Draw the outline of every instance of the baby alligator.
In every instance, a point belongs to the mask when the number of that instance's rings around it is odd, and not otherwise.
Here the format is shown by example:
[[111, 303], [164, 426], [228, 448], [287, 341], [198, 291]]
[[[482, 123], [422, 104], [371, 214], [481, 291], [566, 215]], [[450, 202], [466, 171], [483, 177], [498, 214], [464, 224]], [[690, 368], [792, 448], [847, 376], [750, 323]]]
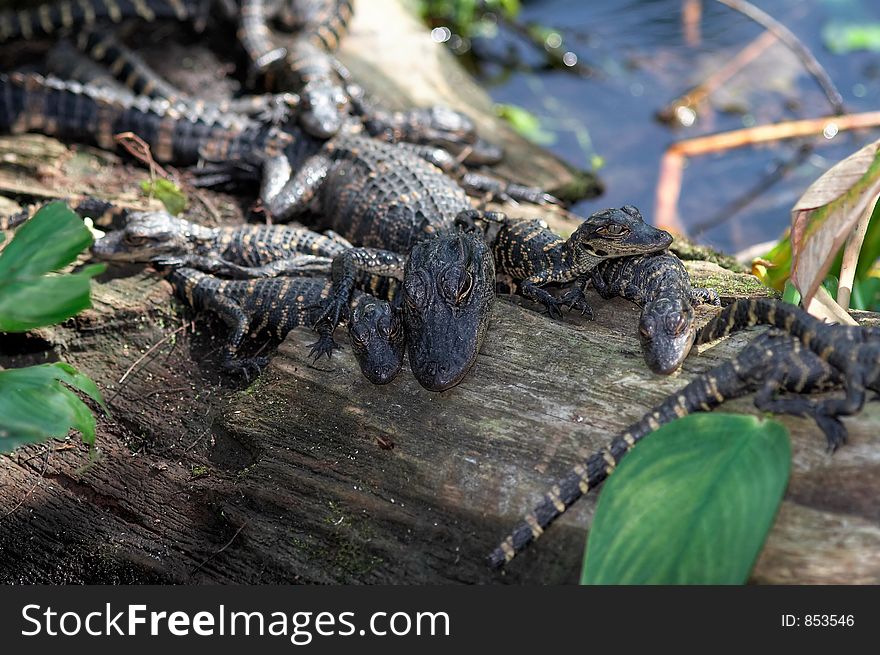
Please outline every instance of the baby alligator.
[[587, 457], [545, 493], [543, 499], [488, 557], [488, 564], [494, 568], [504, 565], [541, 535], [547, 527], [585, 493], [600, 486], [625, 456], [639, 441], [662, 425], [695, 412], [710, 411], [725, 401], [757, 391], [754, 402], [760, 410], [778, 411], [778, 403], [785, 401], [775, 395], [780, 391], [789, 391], [797, 394], [823, 391], [841, 384], [842, 376], [824, 360], [806, 348], [797, 340], [785, 334], [766, 334], [758, 337], [734, 358], [699, 376], [679, 391], [673, 394], [618, 436], [603, 449]]
[[774, 326], [797, 338], [804, 346], [837, 371], [844, 381], [845, 397], [814, 401], [799, 397], [780, 399], [774, 405], [771, 411], [813, 417], [825, 433], [831, 452], [846, 441], [847, 431], [838, 417], [855, 414], [864, 406], [867, 390], [880, 394], [880, 328], [868, 328], [824, 323], [796, 306], [772, 299], [745, 299], [736, 301], [723, 310], [705, 326], [698, 336], [697, 343], [705, 343], [729, 334], [733, 331], [759, 324]]
[[[287, 226], [246, 225], [215, 228], [208, 228], [163, 212], [136, 212], [129, 215], [123, 229], [109, 233], [95, 242], [91, 250], [96, 257], [109, 261], [153, 263], [166, 266], [184, 267], [240, 278], [252, 278], [329, 273], [330, 259], [326, 258], [351, 246], [334, 235], [324, 236], [306, 229]], [[397, 281], [389, 278], [364, 276], [358, 280], [360, 288], [368, 288], [372, 295], [356, 292], [353, 297], [349, 335], [357, 359], [365, 376], [377, 385], [389, 382], [400, 370], [405, 342], [398, 308], [376, 297], [391, 298], [397, 292]], [[319, 311], [319, 305], [329, 292], [330, 284], [326, 276], [320, 282], [294, 283], [284, 297], [273, 296], [275, 305], [294, 297], [298, 308], [297, 320], [308, 318], [310, 323], [294, 323], [312, 327]], [[319, 326], [319, 339], [313, 346], [312, 354], [319, 356], [335, 347], [331, 334]], [[250, 290], [255, 296], [253, 303], [261, 307], [260, 293], [277, 294], [280, 287], [258, 285]], [[206, 283], [199, 287], [214, 295], [228, 287], [214, 284], [216, 278], [198, 278]], [[106, 203], [91, 201], [86, 211], [91, 214], [106, 210]], [[233, 299], [247, 312], [252, 303], [244, 303], [240, 291], [246, 286], [229, 288], [240, 294]], [[296, 291], [310, 292], [300, 298]], [[320, 287], [321, 294], [314, 293]]]
[[641, 306], [642, 310], [639, 323], [639, 336], [644, 357], [649, 368], [655, 373], [667, 375], [678, 369], [690, 351], [696, 334], [694, 323], [694, 306], [703, 303], [721, 305], [718, 295], [714, 290], [692, 287], [688, 273], [683, 264], [673, 253], [663, 253], [611, 259], [600, 263], [593, 270], [591, 280], [596, 291], [604, 298], [621, 296]]
[[[215, 312], [231, 330], [224, 349], [222, 363], [226, 369], [248, 377], [259, 372], [267, 363], [267, 357], [240, 358], [236, 356], [244, 338], [250, 331], [267, 332], [281, 341], [291, 329], [300, 326], [312, 327], [319, 302], [330, 291], [330, 280], [325, 277], [291, 277], [247, 280], [223, 280], [193, 269], [183, 267], [171, 269], [168, 277], [178, 294], [194, 309]], [[354, 353], [362, 372], [371, 382], [382, 384], [392, 379], [402, 364], [403, 352], [402, 330], [389, 303], [358, 292], [353, 299], [358, 325], [350, 324], [349, 331]], [[379, 334], [383, 338], [368, 338], [372, 334]]]
[[[672, 243], [672, 237], [668, 233], [646, 224], [638, 210], [630, 205], [619, 209], [608, 209], [597, 212], [586, 218], [567, 240], [548, 229], [547, 224], [539, 220], [513, 220], [498, 212], [481, 212], [476, 210], [463, 213], [455, 220], [465, 228], [484, 223], [482, 232], [491, 245], [498, 272], [508, 275], [518, 282], [520, 294], [531, 300], [543, 304], [551, 317], [562, 318], [561, 307], [566, 306], [592, 316], [592, 309], [586, 301], [583, 289], [590, 281], [590, 272], [605, 259], [663, 251]], [[557, 298], [541, 287], [548, 283], [565, 284], [574, 280], [575, 284], [563, 298]]]
[[109, 233], [95, 242], [92, 251], [95, 256], [108, 261], [149, 262], [165, 265], [184, 266], [230, 277], [245, 278], [273, 277], [278, 275], [329, 274], [331, 258], [351, 247], [350, 243], [331, 233], [323, 235], [301, 227], [255, 225], [251, 224], [210, 228], [161, 212], [136, 212], [129, 214], [123, 228]]

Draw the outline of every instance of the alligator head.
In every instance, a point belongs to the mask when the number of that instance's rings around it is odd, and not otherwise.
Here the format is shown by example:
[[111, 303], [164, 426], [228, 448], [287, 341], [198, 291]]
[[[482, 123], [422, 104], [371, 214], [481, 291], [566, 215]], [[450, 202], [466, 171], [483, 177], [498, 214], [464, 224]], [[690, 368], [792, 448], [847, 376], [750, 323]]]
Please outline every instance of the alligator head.
[[104, 260], [124, 262], [148, 262], [155, 259], [192, 253], [195, 243], [210, 236], [211, 230], [164, 212], [137, 212], [130, 215], [124, 228], [107, 234], [96, 241], [92, 247], [93, 255]]
[[669, 233], [645, 223], [638, 209], [628, 205], [618, 209], [608, 209], [597, 212], [586, 218], [568, 240], [568, 245], [578, 257], [597, 259], [652, 253], [664, 250], [672, 243], [673, 239]]
[[364, 294], [356, 300], [348, 325], [348, 331], [352, 350], [364, 376], [371, 382], [378, 385], [387, 384], [395, 378], [402, 366], [406, 343], [406, 338], [400, 308], [386, 301]]
[[479, 237], [470, 232], [441, 236], [420, 242], [412, 248], [404, 270], [403, 297], [404, 324], [407, 335], [410, 366], [419, 383], [428, 390], [443, 391], [460, 383], [474, 363], [487, 329], [490, 309], [495, 293], [495, 268], [490, 250]]
[[669, 375], [679, 368], [690, 351], [695, 338], [694, 311], [689, 301], [678, 298], [661, 298], [644, 305], [640, 318], [639, 335], [643, 354], [648, 367], [657, 374]]

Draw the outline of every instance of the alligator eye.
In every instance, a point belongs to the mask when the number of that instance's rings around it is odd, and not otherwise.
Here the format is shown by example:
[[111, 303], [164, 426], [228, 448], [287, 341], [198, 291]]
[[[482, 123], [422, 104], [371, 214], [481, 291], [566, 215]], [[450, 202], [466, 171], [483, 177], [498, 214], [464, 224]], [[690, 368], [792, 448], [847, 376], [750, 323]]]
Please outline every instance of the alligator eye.
[[123, 242], [128, 245], [135, 246], [143, 245], [148, 241], [148, 237], [130, 234], [126, 234], [123, 238]]
[[671, 333], [676, 336], [685, 331], [689, 324], [689, 318], [686, 314], [680, 313], [676, 315], [669, 317], [668, 322]]
[[355, 329], [353, 329], [350, 334], [352, 341], [357, 345], [362, 346], [366, 345], [368, 338], [368, 332]]
[[653, 339], [653, 325], [649, 324], [641, 324], [639, 330], [640, 334], [643, 338], [648, 339]]
[[604, 236], [613, 237], [620, 237], [629, 233], [629, 228], [618, 224], [610, 224], [597, 229], [597, 233], [598, 233]]

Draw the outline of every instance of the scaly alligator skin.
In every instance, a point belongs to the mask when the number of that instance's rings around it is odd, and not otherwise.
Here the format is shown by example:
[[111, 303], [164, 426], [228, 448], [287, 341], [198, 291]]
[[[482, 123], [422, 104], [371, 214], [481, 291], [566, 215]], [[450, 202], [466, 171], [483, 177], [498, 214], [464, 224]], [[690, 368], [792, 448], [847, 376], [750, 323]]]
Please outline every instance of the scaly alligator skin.
[[280, 90], [296, 90], [303, 99], [302, 124], [308, 132], [319, 137], [330, 138], [342, 127], [343, 117], [350, 112], [350, 102], [344, 80], [348, 75], [332, 55], [346, 31], [353, 12], [351, 0], [289, 0], [281, 3], [287, 13], [295, 18], [298, 31], [295, 39], [290, 45], [289, 50], [276, 44], [266, 23], [268, 17], [264, 0], [242, 0], [239, 37], [251, 60], [254, 73], [264, 74], [272, 80], [272, 86]]
[[[495, 296], [495, 270], [490, 251], [484, 242], [472, 233], [452, 233], [422, 240], [413, 247], [407, 256], [389, 251], [354, 247], [333, 259], [333, 290], [322, 304], [324, 308], [316, 323], [324, 333], [331, 333], [344, 316], [354, 289], [364, 274], [385, 278], [403, 276], [402, 288], [403, 322], [407, 340], [411, 370], [421, 385], [430, 391], [442, 391], [459, 384], [474, 364], [486, 332], [491, 304]], [[324, 343], [331, 349], [333, 344], [325, 339]]]
[[[208, 228], [163, 212], [135, 212], [128, 215], [124, 227], [96, 240], [92, 248], [93, 256], [106, 261], [153, 263], [163, 266], [180, 267], [245, 279], [322, 274], [330, 273], [330, 257], [352, 246], [335, 235], [322, 235], [303, 228], [283, 226], [247, 225], [231, 227]], [[386, 301], [397, 294], [398, 281], [393, 278], [363, 275], [356, 282], [359, 289], [368, 289], [369, 294], [355, 291], [352, 297], [352, 319], [349, 323], [349, 334], [355, 354], [364, 375], [374, 384], [385, 384], [395, 377], [401, 368], [405, 343], [399, 308]], [[318, 325], [319, 338], [312, 348], [312, 355], [329, 354], [336, 345], [331, 332]], [[92, 200], [83, 206], [89, 215], [105, 211], [110, 204]], [[310, 297], [310, 302], [317, 305], [329, 295], [322, 284], [322, 295]], [[314, 322], [321, 308], [308, 305], [308, 317]]]
[[414, 246], [405, 264], [403, 288], [403, 316], [410, 364], [413, 374], [423, 387], [432, 391], [442, 391], [459, 384], [474, 364], [487, 330], [491, 305], [495, 297], [495, 271], [491, 252], [483, 241], [472, 233], [460, 233], [422, 241]]
[[[109, 86], [106, 81], [109, 76], [135, 94], [165, 100], [174, 105], [186, 105], [196, 114], [208, 113], [243, 114], [274, 125], [283, 125], [295, 116], [300, 103], [299, 96], [289, 93], [250, 95], [213, 102], [191, 97], [171, 84], [159, 75], [137, 54], [118, 41], [114, 34], [93, 29], [83, 29], [70, 40], [61, 40], [49, 54], [49, 63], [54, 73], [63, 78], [75, 80], [82, 83]], [[101, 65], [90, 67], [73, 56], [71, 44], [90, 61]], [[115, 91], [121, 91], [115, 83], [111, 88]], [[125, 93], [120, 93], [119, 98], [127, 97]]]
[[[589, 282], [591, 271], [602, 261], [611, 258], [663, 251], [672, 243], [672, 236], [645, 223], [636, 207], [626, 206], [620, 209], [608, 209], [597, 212], [586, 218], [567, 241], [553, 232], [541, 220], [514, 220], [496, 212], [474, 211], [460, 215], [456, 221], [465, 228], [475, 227], [481, 222], [487, 225], [481, 230], [491, 245], [498, 273], [505, 273], [518, 282], [520, 293], [531, 300], [542, 303], [551, 317], [562, 318], [561, 308], [566, 306], [591, 316], [593, 311], [585, 299], [583, 289]], [[563, 298], [557, 298], [541, 287], [548, 283], [564, 284], [570, 282], [576, 283]]]
[[190, 108], [141, 97], [122, 96], [111, 91], [31, 74], [0, 74], [0, 130], [15, 133], [35, 131], [69, 140], [97, 145], [110, 151], [117, 147], [115, 134], [133, 132], [149, 145], [154, 160], [182, 165], [192, 165], [203, 159], [215, 161], [251, 157], [258, 152], [263, 156], [303, 158], [319, 150], [322, 144], [301, 133], [282, 130], [238, 114], [225, 114], [215, 110], [198, 112]]
[[[403, 231], [431, 233], [437, 225], [449, 225], [458, 211], [470, 207], [463, 189], [437, 166], [460, 176], [465, 172], [452, 155], [438, 148], [403, 143], [391, 144], [344, 131], [329, 141], [317, 140], [295, 126], [281, 129], [239, 114], [225, 114], [214, 108], [195, 108], [142, 97], [122, 96], [106, 90], [31, 74], [0, 74], [0, 129], [14, 133], [36, 131], [113, 150], [117, 133], [133, 132], [147, 144], [155, 160], [188, 166], [202, 160], [213, 161], [227, 180], [231, 171], [254, 166], [262, 169], [261, 198], [269, 211], [281, 220], [313, 208], [333, 214], [327, 220], [357, 225], [360, 231], [373, 233], [368, 240], [357, 244], [397, 249], [408, 237]], [[480, 181], [480, 189], [493, 184], [497, 194], [530, 201], [553, 200], [539, 191], [488, 179]], [[390, 220], [396, 235], [385, 241], [374, 225], [380, 215], [373, 206], [372, 199], [397, 213]], [[441, 215], [424, 216], [420, 213], [440, 207]], [[358, 212], [353, 216], [338, 216], [342, 210]], [[409, 214], [408, 226], [400, 217]], [[475, 175], [468, 174], [470, 184]]]
[[704, 327], [697, 337], [697, 343], [705, 343], [729, 334], [733, 331], [760, 324], [774, 326], [797, 338], [808, 349], [839, 372], [844, 382], [845, 397], [815, 401], [796, 397], [778, 400], [771, 411], [813, 417], [825, 433], [831, 452], [846, 441], [847, 432], [838, 417], [851, 415], [860, 411], [864, 404], [868, 389], [880, 394], [880, 328], [865, 328], [857, 326], [826, 324], [794, 305], [771, 299], [747, 299], [736, 301], [724, 309]]
[[[238, 358], [237, 354], [244, 338], [250, 332], [266, 332], [280, 341], [295, 327], [312, 325], [320, 302], [332, 287], [327, 277], [292, 277], [247, 280], [223, 280], [194, 269], [181, 267], [171, 269], [168, 278], [181, 298], [196, 310], [206, 310], [216, 313], [231, 330], [223, 350], [222, 361], [224, 368], [249, 378], [260, 371], [268, 361], [266, 357]], [[358, 292], [353, 301], [361, 325], [349, 327], [352, 342], [358, 344], [353, 350], [364, 375], [376, 384], [384, 384], [395, 369], [399, 370], [402, 360], [402, 349], [399, 345], [399, 326], [395, 325], [390, 304]], [[362, 339], [364, 333], [380, 333], [388, 337], [380, 339]]]
[[95, 256], [106, 261], [135, 262], [152, 262], [164, 265], [178, 265], [238, 278], [274, 277], [280, 275], [313, 274], [330, 273], [331, 259], [352, 246], [335, 235], [323, 235], [304, 228], [288, 226], [246, 225], [208, 228], [161, 211], [157, 212], [136, 212], [129, 214], [124, 228], [109, 233], [95, 242], [91, 250]]
[[117, 23], [129, 18], [137, 18], [149, 22], [161, 19], [175, 19], [179, 21], [195, 21], [206, 6], [204, 0], [60, 0], [56, 2], [44, 3], [32, 8], [0, 11], [0, 42], [21, 38], [27, 39], [54, 34], [59, 31], [87, 27], [106, 21]]
[[[114, 134], [131, 129], [152, 148], [155, 159], [186, 164], [205, 156], [212, 161], [257, 159], [263, 170], [261, 197], [271, 216], [284, 219], [310, 209], [317, 213], [321, 229], [331, 229], [358, 246], [379, 247], [407, 254], [417, 242], [451, 234], [456, 214], [471, 207], [464, 189], [432, 162], [447, 165], [456, 161], [444, 150], [408, 144], [388, 144], [367, 137], [342, 133], [322, 144], [301, 132], [285, 131], [238, 116], [219, 115], [211, 122], [206, 117], [183, 117], [177, 109], [152, 101], [122, 102], [95, 90], [27, 75], [0, 76], [4, 102], [0, 106], [0, 128], [12, 131], [36, 130], [112, 147]], [[528, 198], [541, 197], [540, 193], [511, 186], [503, 192]], [[462, 340], [462, 347], [469, 351], [475, 335]], [[420, 361], [411, 364], [422, 371]], [[459, 371], [448, 379], [460, 379]]]
[[623, 458], [639, 441], [662, 425], [692, 413], [710, 411], [726, 401], [757, 391], [754, 401], [759, 410], [778, 411], [779, 404], [787, 399], [775, 397], [779, 391], [787, 391], [798, 394], [822, 391], [841, 385], [842, 378], [832, 366], [802, 345], [799, 341], [785, 334], [765, 334], [759, 336], [734, 358], [699, 376], [633, 424], [601, 450], [588, 456], [545, 493], [541, 502], [526, 516], [488, 557], [487, 562], [493, 569], [503, 566], [542, 534], [549, 525], [584, 494], [599, 487], [615, 469]]
[[599, 263], [592, 272], [591, 280], [594, 288], [604, 299], [620, 296], [641, 306], [642, 310], [639, 323], [639, 336], [643, 354], [648, 367], [655, 373], [667, 375], [678, 369], [689, 353], [696, 335], [694, 323], [694, 306], [704, 303], [720, 305], [718, 294], [713, 289], [693, 288], [687, 271], [681, 261], [674, 254], [664, 252], [656, 254], [617, 258]]

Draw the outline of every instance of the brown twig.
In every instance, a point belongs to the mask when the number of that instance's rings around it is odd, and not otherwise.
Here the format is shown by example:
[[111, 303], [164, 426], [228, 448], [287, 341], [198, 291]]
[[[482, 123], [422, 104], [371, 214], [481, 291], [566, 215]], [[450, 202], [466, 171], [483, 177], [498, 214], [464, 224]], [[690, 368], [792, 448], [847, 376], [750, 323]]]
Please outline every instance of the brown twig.
[[685, 43], [691, 47], [695, 47], [699, 45], [701, 41], [700, 25], [702, 14], [702, 0], [683, 0], [682, 11], [682, 20]]
[[197, 572], [216, 556], [223, 552], [228, 548], [247, 525], [247, 521], [245, 521], [236, 531], [227, 543], [218, 550], [211, 554], [189, 573], [193, 575]]
[[0, 521], [3, 521], [20, 508], [37, 487], [44, 476], [48, 466], [49, 458], [52, 452], [52, 447], [46, 447], [45, 456], [43, 466], [37, 479], [31, 487], [14, 507], [0, 517]]
[[664, 122], [671, 122], [676, 120], [679, 109], [683, 107], [695, 110], [713, 93], [738, 72], [761, 54], [771, 45], [777, 41], [777, 37], [771, 32], [765, 31], [748, 44], [723, 66], [709, 76], [702, 82], [669, 103], [662, 109], [657, 112], [657, 117]]
[[690, 157], [729, 150], [755, 144], [841, 131], [880, 126], [880, 111], [862, 113], [785, 122], [748, 128], [694, 138], [676, 142], [669, 147], [661, 160], [655, 203], [655, 222], [657, 226], [682, 234], [686, 232], [677, 214], [677, 205], [681, 190], [684, 162]]
[[722, 4], [746, 16], [772, 33], [798, 57], [804, 67], [814, 78], [822, 89], [828, 99], [835, 114], [845, 114], [845, 109], [842, 97], [828, 74], [810, 51], [797, 36], [784, 25], [765, 12], [746, 0], [716, 0]]
[[[158, 348], [162, 345], [170, 340], [174, 336], [187, 328], [191, 324], [185, 323], [164, 337], [152, 346], [133, 363], [128, 368], [116, 384], [122, 385], [135, 368], [146, 358]], [[121, 385], [108, 400], [107, 403], [110, 404], [118, 396], [122, 389]]]
[[148, 166], [150, 172], [151, 180], [153, 182], [157, 173], [166, 178], [170, 178], [169, 173], [156, 162], [152, 156], [150, 146], [141, 138], [133, 132], [125, 132], [114, 135], [114, 141], [134, 157]]

